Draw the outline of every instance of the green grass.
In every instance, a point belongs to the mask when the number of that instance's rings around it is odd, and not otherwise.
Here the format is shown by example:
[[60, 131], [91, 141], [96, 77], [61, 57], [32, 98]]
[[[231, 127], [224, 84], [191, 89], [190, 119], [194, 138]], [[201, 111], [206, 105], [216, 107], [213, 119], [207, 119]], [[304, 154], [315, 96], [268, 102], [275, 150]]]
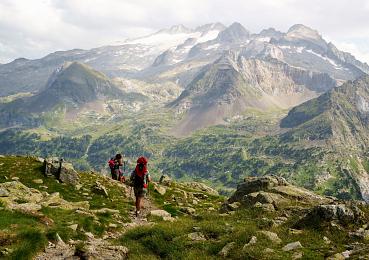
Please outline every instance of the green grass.
[[[12, 177], [18, 177], [20, 182], [29, 187], [41, 190], [46, 190], [48, 193], [59, 192], [61, 197], [66, 200], [71, 202], [88, 201], [92, 210], [106, 208], [119, 210], [118, 214], [107, 213], [96, 213], [95, 217], [77, 213], [73, 210], [66, 210], [58, 208], [44, 207], [40, 211], [44, 216], [36, 214], [29, 215], [17, 212], [11, 212], [1, 207], [0, 212], [0, 243], [2, 240], [1, 232], [5, 232], [4, 245], [14, 251], [9, 258], [18, 259], [29, 259], [44, 247], [47, 240], [55, 241], [57, 233], [65, 241], [72, 239], [82, 241], [86, 239], [85, 232], [91, 232], [97, 237], [101, 237], [106, 231], [110, 230], [109, 224], [116, 223], [129, 222], [128, 211], [133, 207], [132, 202], [125, 194], [121, 187], [116, 182], [98, 175], [89, 173], [80, 173], [80, 178], [82, 186], [81, 190], [76, 190], [73, 186], [64, 184], [58, 182], [52, 177], [45, 177], [43, 174], [42, 164], [32, 158], [24, 157], [0, 157], [0, 182], [12, 181]], [[109, 194], [109, 198], [91, 193], [91, 187], [98, 181], [107, 188]], [[51, 225], [44, 224], [44, 217], [53, 220]], [[19, 204], [28, 202], [26, 198], [22, 198], [15, 201]], [[35, 179], [43, 179], [43, 184], [37, 184], [32, 181]], [[79, 224], [76, 231], [72, 230], [69, 226], [73, 224]], [[83, 194], [87, 190], [91, 197], [87, 197]], [[120, 224], [116, 229], [118, 231], [123, 228]], [[13, 238], [7, 243], [6, 237]], [[48, 186], [47, 190], [39, 186]], [[0, 207], [4, 206], [1, 202]]]

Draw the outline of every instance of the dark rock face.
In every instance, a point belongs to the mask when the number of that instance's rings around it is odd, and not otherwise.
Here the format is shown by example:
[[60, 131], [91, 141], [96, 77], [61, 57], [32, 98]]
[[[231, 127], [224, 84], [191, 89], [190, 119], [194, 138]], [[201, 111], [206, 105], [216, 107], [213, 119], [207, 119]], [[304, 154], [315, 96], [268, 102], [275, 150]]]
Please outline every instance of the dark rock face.
[[79, 184], [79, 177], [78, 173], [74, 170], [73, 166], [71, 163], [67, 163], [57, 158], [47, 158], [44, 160], [45, 174], [45, 175], [49, 176], [53, 176], [58, 180], [64, 183], [70, 184], [75, 186]]
[[344, 204], [340, 204], [336, 205], [320, 205], [315, 207], [299, 222], [298, 222], [297, 226], [311, 226], [320, 225], [332, 221], [337, 222], [342, 225], [346, 225], [356, 223], [361, 223], [364, 218], [364, 214], [356, 205]]

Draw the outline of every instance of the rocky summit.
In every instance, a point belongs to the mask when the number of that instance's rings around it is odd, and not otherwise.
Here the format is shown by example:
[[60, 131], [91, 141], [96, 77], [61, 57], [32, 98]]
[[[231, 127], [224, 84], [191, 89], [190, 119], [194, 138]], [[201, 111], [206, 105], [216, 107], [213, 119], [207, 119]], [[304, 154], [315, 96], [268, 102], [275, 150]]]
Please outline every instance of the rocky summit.
[[2, 156], [0, 160], [0, 216], [2, 225], [0, 251], [1, 257], [7, 259], [123, 259], [138, 258], [191, 259], [196, 258], [229, 259], [287, 259], [292, 258], [325, 259], [335, 259], [369, 257], [368, 234], [369, 208], [365, 203], [358, 201], [345, 201], [332, 197], [325, 197], [295, 186], [279, 176], [247, 177], [230, 197], [223, 197], [203, 183], [191, 182], [177, 182], [164, 176], [151, 184], [142, 214], [136, 218], [134, 214], [134, 204], [129, 186], [92, 172], [76, 173], [79, 178], [78, 184], [58, 181], [57, 176], [46, 173], [49, 166], [42, 163], [40, 158]]

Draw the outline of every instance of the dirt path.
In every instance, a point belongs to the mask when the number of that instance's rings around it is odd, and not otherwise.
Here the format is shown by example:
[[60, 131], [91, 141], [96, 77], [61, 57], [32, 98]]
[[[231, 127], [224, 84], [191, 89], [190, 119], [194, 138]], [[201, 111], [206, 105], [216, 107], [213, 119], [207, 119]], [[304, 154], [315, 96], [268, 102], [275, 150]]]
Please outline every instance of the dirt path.
[[[141, 225], [145, 225], [152, 224], [147, 221], [147, 218], [149, 214], [152, 210], [154, 210], [158, 209], [154, 204], [150, 196], [150, 194], [146, 194], [148, 195], [143, 199], [143, 207], [138, 217], [135, 216], [135, 209], [129, 212], [129, 216], [132, 222], [130, 226], [134, 226], [133, 227]], [[123, 185], [121, 186], [125, 186], [127, 196], [128, 195], [132, 200], [134, 206], [135, 201], [135, 197], [134, 195], [133, 188]]]
[[[144, 207], [141, 211], [141, 213], [137, 218], [135, 215], [135, 209], [133, 208], [128, 214], [131, 222], [122, 224], [124, 229], [117, 231], [109, 231], [102, 238], [88, 237], [88, 240], [84, 242], [89, 253], [96, 259], [124, 259], [128, 251], [128, 249], [123, 246], [119, 246], [113, 245], [111, 241], [120, 237], [129, 230], [136, 227], [141, 226], [153, 225], [154, 223], [147, 220], [149, 213], [153, 210], [157, 209], [149, 195], [144, 200]], [[76, 248], [76, 243], [64, 243], [63, 241], [59, 241], [54, 244], [50, 242], [44, 252], [43, 252], [34, 258], [38, 260], [47, 260], [51, 259], [55, 260], [74, 259], [80, 259], [80, 256], [75, 256]], [[133, 192], [127, 185], [122, 184], [118, 184], [132, 201], [132, 205], [134, 205], [135, 199]]]

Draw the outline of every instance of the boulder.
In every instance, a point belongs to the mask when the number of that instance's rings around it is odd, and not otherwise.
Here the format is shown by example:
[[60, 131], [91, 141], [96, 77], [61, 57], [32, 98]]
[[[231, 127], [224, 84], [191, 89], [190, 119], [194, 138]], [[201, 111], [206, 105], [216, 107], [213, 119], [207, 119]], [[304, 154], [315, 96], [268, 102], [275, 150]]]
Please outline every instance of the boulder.
[[159, 183], [166, 186], [171, 186], [172, 182], [173, 182], [171, 178], [172, 177], [170, 177], [167, 175], [162, 175], [160, 178]]
[[323, 224], [328, 222], [335, 221], [343, 225], [346, 225], [354, 223], [360, 223], [364, 221], [364, 214], [358, 207], [354, 205], [344, 204], [339, 204], [337, 205], [320, 205], [316, 206], [297, 223], [297, 226], [311, 226], [319, 224]]
[[235, 247], [236, 243], [235, 242], [231, 242], [227, 244], [221, 249], [221, 251], [217, 254], [222, 257], [227, 257], [232, 249]]
[[242, 201], [243, 197], [248, 194], [255, 192], [262, 191], [267, 191], [276, 186], [288, 185], [287, 181], [284, 178], [276, 176], [265, 176], [261, 177], [245, 177], [244, 182], [238, 185], [237, 190], [231, 197], [229, 200], [231, 203], [237, 201]]
[[31, 181], [34, 183], [37, 184], [43, 184], [43, 180], [41, 179], [35, 179]]
[[0, 197], [8, 197], [9, 196], [9, 192], [5, 189], [4, 188], [0, 188]]
[[284, 251], [290, 251], [302, 248], [302, 246], [300, 242], [298, 240], [297, 242], [293, 242], [286, 245], [281, 249]]
[[97, 181], [96, 181], [94, 185], [93, 185], [91, 189], [93, 193], [100, 195], [102, 195], [106, 197], [108, 197], [108, 193], [106, 189], [102, 184]]
[[78, 227], [78, 224], [74, 224], [67, 226], [74, 231], [76, 231]]
[[179, 210], [187, 214], [191, 215], [195, 214], [196, 210], [194, 208], [188, 207], [183, 207]]
[[252, 245], [257, 243], [257, 238], [256, 236], [252, 236], [249, 242], [247, 243], [243, 246], [243, 250], [247, 249], [248, 247]]
[[276, 244], [280, 244], [282, 241], [278, 236], [277, 234], [269, 231], [258, 231], [257, 233], [265, 237], [271, 242]]
[[46, 158], [44, 161], [44, 172], [46, 176], [55, 176], [56, 179], [64, 183], [74, 185], [74, 186], [79, 184], [79, 176], [78, 174], [73, 167], [74, 166], [70, 163], [65, 162], [63, 159], [53, 158]]
[[254, 207], [257, 208], [261, 209], [268, 212], [272, 212], [276, 210], [275, 209], [274, 205], [269, 203], [263, 204], [259, 202], [258, 202], [254, 204]]
[[190, 240], [195, 241], [206, 241], [206, 239], [204, 235], [200, 232], [194, 232], [187, 235], [187, 236]]
[[281, 205], [285, 205], [292, 201], [299, 200], [303, 204], [312, 204], [316, 205], [326, 203], [331, 203], [333, 200], [316, 194], [303, 188], [297, 187], [290, 184], [283, 178], [281, 177], [270, 175], [272, 176], [250, 177], [245, 178], [243, 183], [239, 184], [235, 193], [229, 198], [228, 202], [231, 203], [238, 201], [245, 205], [249, 206], [259, 202], [263, 204], [273, 204], [276, 209]]
[[164, 219], [162, 220], [171, 221], [172, 219], [171, 214], [164, 210], [152, 210], [151, 212], [150, 210], [150, 215], [153, 216], [154, 216]]
[[289, 202], [289, 200], [278, 194], [268, 192], [260, 191], [259, 192], [255, 192], [245, 195], [243, 199], [242, 198], [241, 203], [247, 206], [249, 206], [253, 205], [258, 202], [262, 204], [271, 204], [276, 206], [277, 207], [285, 203]]
[[161, 195], [165, 195], [166, 191], [166, 189], [164, 187], [157, 185], [156, 184], [154, 189], [155, 191], [156, 192]]

